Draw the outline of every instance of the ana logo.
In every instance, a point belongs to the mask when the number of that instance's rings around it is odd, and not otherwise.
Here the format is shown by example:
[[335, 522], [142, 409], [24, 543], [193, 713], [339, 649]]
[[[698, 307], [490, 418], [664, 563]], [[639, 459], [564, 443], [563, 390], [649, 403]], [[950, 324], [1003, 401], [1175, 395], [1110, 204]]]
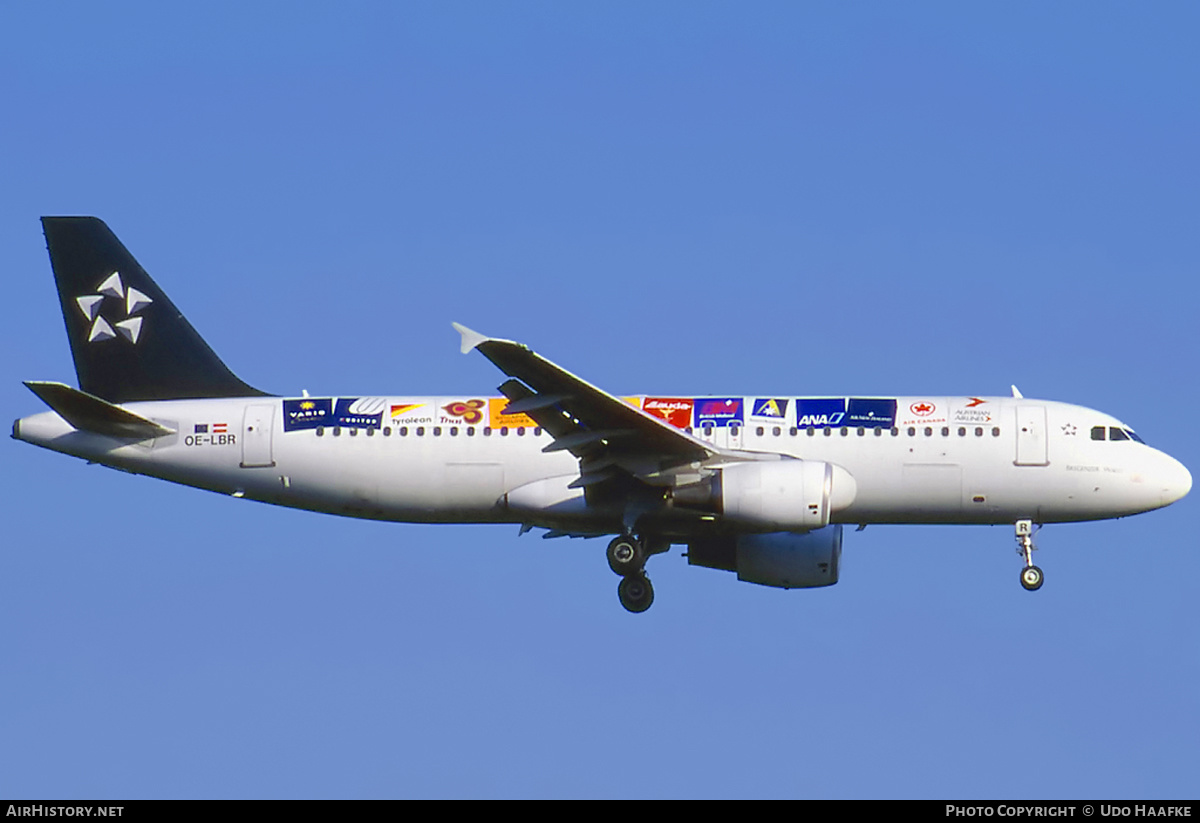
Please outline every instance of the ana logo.
[[918, 402], [910, 405], [910, 411], [915, 415], [921, 417], [926, 417], [932, 414], [936, 411], [936, 407], [933, 403], [925, 402]]
[[442, 408], [450, 417], [461, 417], [467, 424], [477, 424], [481, 422], [483, 418], [483, 414], [482, 410], [486, 404], [483, 400], [471, 400], [467, 401], [459, 401], [448, 404]]
[[837, 427], [845, 416], [845, 412], [833, 412], [835, 413], [817, 414], [805, 414], [800, 416], [798, 420], [798, 426], [801, 428], [820, 428]]
[[[143, 318], [137, 314], [153, 302], [151, 298], [131, 287], [125, 287], [118, 272], [114, 271], [100, 283], [95, 293], [76, 297], [76, 303], [91, 324], [87, 340], [92, 343], [114, 339], [118, 334], [135, 345], [140, 337]], [[122, 320], [111, 321], [104, 316], [102, 309], [111, 304], [111, 300], [116, 300], [124, 312]]]

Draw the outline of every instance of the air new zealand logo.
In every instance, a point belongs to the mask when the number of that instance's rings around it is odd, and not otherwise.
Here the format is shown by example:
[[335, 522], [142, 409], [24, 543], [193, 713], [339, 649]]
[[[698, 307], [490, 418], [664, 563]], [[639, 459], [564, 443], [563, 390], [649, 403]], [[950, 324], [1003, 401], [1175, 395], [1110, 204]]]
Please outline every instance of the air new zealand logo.
[[[134, 288], [123, 285], [119, 272], [114, 271], [96, 288], [96, 293], [77, 297], [76, 302], [91, 324], [87, 340], [91, 343], [107, 341], [120, 335], [133, 344], [137, 343], [141, 332], [143, 318], [137, 314], [154, 301]], [[124, 318], [118, 321], [109, 321], [101, 311], [109, 298], [117, 300], [124, 311]]]

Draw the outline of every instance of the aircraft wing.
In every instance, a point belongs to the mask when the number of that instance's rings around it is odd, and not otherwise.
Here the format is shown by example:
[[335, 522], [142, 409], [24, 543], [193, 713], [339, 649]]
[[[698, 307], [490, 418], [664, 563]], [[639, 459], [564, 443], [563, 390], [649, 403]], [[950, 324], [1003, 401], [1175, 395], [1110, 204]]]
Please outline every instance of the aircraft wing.
[[717, 448], [599, 389], [516, 342], [486, 337], [456, 323], [454, 327], [462, 336], [462, 353], [476, 349], [511, 378], [498, 388], [510, 401], [505, 413], [528, 415], [554, 439], [543, 451], [567, 450], [580, 459], [581, 476], [572, 486], [587, 486], [613, 478], [622, 472], [653, 485], [666, 485], [681, 468], [697, 466], [721, 454]]

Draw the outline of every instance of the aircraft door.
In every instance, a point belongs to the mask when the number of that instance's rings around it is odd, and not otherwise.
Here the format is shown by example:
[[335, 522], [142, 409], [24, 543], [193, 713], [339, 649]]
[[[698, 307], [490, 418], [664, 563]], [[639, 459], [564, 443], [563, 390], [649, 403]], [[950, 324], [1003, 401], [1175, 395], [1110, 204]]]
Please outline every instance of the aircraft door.
[[1046, 420], [1046, 408], [1041, 406], [1019, 406], [1016, 410], [1016, 465], [1039, 466], [1048, 466]]
[[274, 465], [272, 448], [273, 424], [275, 408], [274, 404], [254, 404], [246, 407], [244, 413], [242, 435], [242, 458], [241, 467], [247, 468], [256, 467], [268, 467]]
[[739, 422], [731, 424], [724, 429], [727, 435], [726, 447], [733, 449], [741, 449], [743, 441], [743, 432], [744, 426]]

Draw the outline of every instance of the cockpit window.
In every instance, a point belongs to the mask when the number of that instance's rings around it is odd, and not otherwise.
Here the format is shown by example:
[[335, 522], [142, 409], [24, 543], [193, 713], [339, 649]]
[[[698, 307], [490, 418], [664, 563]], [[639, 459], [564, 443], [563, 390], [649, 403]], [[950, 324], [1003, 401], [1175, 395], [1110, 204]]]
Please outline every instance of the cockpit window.
[[1091, 430], [1091, 440], [1102, 441], [1106, 439], [1105, 434], [1106, 431], [1104, 426], [1094, 426]]
[[1144, 445], [1146, 443], [1133, 430], [1129, 429], [1124, 429], [1124, 432], [1133, 440]]
[[1109, 441], [1129, 440], [1128, 436], [1123, 429], [1116, 427], [1109, 427]]

